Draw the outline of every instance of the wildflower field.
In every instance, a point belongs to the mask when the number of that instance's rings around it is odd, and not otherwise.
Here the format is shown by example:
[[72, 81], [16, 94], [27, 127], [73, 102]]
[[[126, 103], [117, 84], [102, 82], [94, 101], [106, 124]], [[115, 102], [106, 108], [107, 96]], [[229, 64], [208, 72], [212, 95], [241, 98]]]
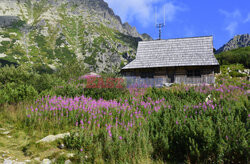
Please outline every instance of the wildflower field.
[[[70, 152], [75, 154], [70, 158], [72, 162], [79, 163], [176, 163], [180, 162], [191, 163], [247, 163], [249, 160], [249, 136], [250, 110], [249, 95], [250, 83], [246, 80], [227, 78], [229, 77], [218, 77], [216, 85], [204, 85], [196, 86], [178, 85], [168, 88], [141, 88], [137, 87], [125, 88], [93, 88], [83, 89], [79, 92], [82, 81], [71, 83], [66, 86], [59, 87], [59, 89], [63, 89], [67, 88], [65, 92], [70, 94], [60, 94], [61, 92], [54, 92], [48, 91], [39, 95], [34, 101], [23, 101], [19, 103], [2, 104], [0, 111], [0, 128], [4, 128], [12, 125], [17, 140], [23, 136], [28, 136], [26, 143], [20, 147], [25, 156], [32, 159], [36, 157], [41, 153], [53, 149], [54, 154], [44, 155], [44, 157], [52, 158], [56, 158], [56, 163], [62, 163], [68, 158], [58, 152]], [[70, 135], [61, 140], [54, 142], [49, 146], [42, 144], [37, 144], [36, 141], [50, 134], [58, 134], [70, 131]], [[57, 146], [64, 143], [65, 147], [61, 151]], [[69, 91], [68, 85], [71, 85], [76, 91]]]

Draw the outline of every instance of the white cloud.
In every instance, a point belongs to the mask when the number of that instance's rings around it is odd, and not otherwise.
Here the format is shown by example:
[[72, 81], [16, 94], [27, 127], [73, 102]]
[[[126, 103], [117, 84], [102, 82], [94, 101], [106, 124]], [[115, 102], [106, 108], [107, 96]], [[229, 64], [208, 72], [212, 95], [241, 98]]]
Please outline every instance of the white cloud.
[[250, 13], [248, 13], [248, 15], [246, 19], [245, 18], [244, 23], [250, 22]]
[[243, 17], [241, 11], [237, 9], [232, 12], [230, 12], [220, 9], [219, 11], [221, 14], [225, 16], [225, 26], [224, 28], [229, 34], [231, 36], [235, 35], [237, 32], [238, 27], [242, 24], [245, 23], [250, 22], [250, 14], [249, 12], [246, 18]]
[[230, 12], [220, 9], [219, 12], [225, 16], [230, 19], [237, 19], [242, 17], [241, 13], [237, 8], [234, 12]]
[[228, 31], [230, 35], [231, 36], [235, 35], [236, 30], [238, 26], [238, 22], [231, 22], [226, 28], [227, 32]]
[[123, 22], [128, 22], [137, 21], [143, 25], [144, 27], [154, 23], [155, 19], [155, 7], [158, 3], [165, 4], [160, 7], [161, 8], [158, 7], [157, 15], [158, 19], [158, 21], [163, 21], [164, 5], [166, 9], [166, 17], [167, 21], [172, 21], [175, 19], [176, 15], [179, 11], [183, 11], [186, 9], [185, 8], [171, 1], [166, 2], [166, 0], [105, 0], [114, 11], [116, 14], [120, 16]]

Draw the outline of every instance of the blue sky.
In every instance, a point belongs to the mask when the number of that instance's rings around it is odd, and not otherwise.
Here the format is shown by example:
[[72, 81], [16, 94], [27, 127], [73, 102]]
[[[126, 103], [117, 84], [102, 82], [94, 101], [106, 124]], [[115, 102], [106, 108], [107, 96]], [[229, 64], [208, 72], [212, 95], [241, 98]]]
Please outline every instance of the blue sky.
[[166, 26], [163, 30], [163, 39], [189, 37], [214, 35], [214, 47], [217, 49], [230, 40], [234, 35], [241, 34], [250, 33], [250, 0], [103, 0], [106, 1], [116, 14], [120, 16], [123, 22], [129, 22], [130, 25], [135, 26], [140, 33], [147, 33], [155, 39], [158, 39], [158, 31], [155, 27], [155, 15], [157, 15], [157, 22], [160, 23], [164, 22], [164, 6], [166, 10], [165, 14], [166, 16]]

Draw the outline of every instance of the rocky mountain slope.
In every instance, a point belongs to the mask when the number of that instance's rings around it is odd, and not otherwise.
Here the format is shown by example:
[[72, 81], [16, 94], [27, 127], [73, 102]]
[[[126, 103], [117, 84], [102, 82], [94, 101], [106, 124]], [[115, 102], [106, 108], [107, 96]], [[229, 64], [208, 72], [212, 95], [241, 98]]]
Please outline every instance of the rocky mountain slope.
[[140, 35], [137, 31], [135, 27], [131, 27], [128, 23], [122, 23], [120, 17], [116, 15], [103, 0], [0, 0], [0, 61], [15, 62], [19, 64], [25, 64], [31, 66], [49, 69], [56, 69], [56, 67], [74, 59], [82, 60], [91, 71], [102, 72], [110, 72], [117, 71], [128, 62], [134, 58], [136, 53], [137, 43], [140, 40], [151, 40], [152, 38], [146, 34]]
[[227, 43], [220, 48], [216, 51], [216, 54], [230, 50], [232, 50], [238, 48], [250, 46], [250, 35], [248, 34], [245, 34], [241, 35], [237, 35]]

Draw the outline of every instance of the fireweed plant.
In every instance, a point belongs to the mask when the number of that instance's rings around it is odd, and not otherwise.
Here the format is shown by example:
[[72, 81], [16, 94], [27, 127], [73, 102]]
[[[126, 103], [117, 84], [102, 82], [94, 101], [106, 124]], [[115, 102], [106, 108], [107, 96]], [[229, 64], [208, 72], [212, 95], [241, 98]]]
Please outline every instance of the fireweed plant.
[[128, 88], [128, 95], [116, 100], [93, 99], [84, 95], [72, 98], [56, 96], [46, 96], [39, 99], [31, 106], [26, 109], [25, 125], [31, 129], [38, 129], [42, 130], [54, 128], [57, 129], [64, 129], [66, 127], [71, 129], [71, 135], [65, 138], [64, 142], [67, 148], [77, 151], [79, 156], [78, 161], [93, 162], [97, 159], [102, 159], [108, 162], [134, 162], [149, 158], [154, 160], [173, 161], [185, 161], [193, 163], [206, 162], [214, 162], [225, 163], [233, 161], [243, 163], [248, 161], [249, 153], [248, 149], [249, 145], [249, 123], [250, 119], [249, 104], [249, 84], [243, 83], [236, 86], [224, 83], [213, 86], [209, 85], [193, 86], [178, 86], [171, 89], [140, 87], [136, 86]]

